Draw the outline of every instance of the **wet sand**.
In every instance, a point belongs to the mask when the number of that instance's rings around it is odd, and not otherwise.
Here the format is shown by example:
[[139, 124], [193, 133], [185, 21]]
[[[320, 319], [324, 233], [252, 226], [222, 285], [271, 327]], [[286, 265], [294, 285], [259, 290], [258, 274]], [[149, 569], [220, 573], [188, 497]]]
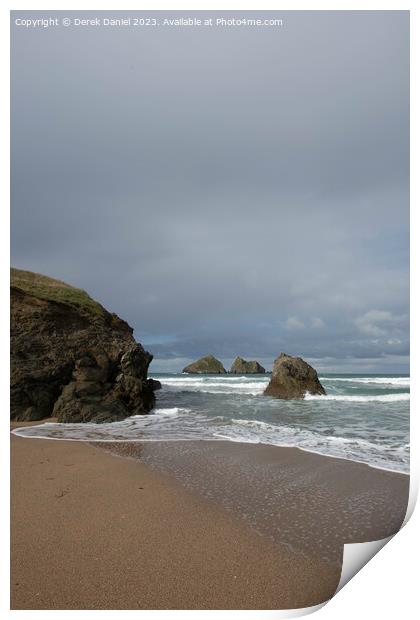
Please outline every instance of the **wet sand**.
[[[408, 477], [377, 470], [344, 461], [337, 471], [335, 460], [291, 449], [222, 442], [185, 442], [150, 444], [105, 444], [106, 451], [96, 444], [12, 437], [12, 562], [12, 609], [282, 609], [312, 606], [331, 598], [340, 578], [340, 541], [336, 543], [334, 523], [338, 522], [342, 536], [352, 524], [340, 513], [347, 500], [351, 514], [364, 515], [362, 536], [382, 537], [401, 524], [408, 494]], [[331, 542], [328, 551], [321, 553], [318, 537]], [[123, 458], [110, 454], [110, 450], [133, 458]], [[293, 538], [289, 532], [302, 532]]]
[[386, 538], [399, 530], [404, 519], [409, 496], [409, 476], [379, 469], [348, 460], [327, 457], [293, 448], [222, 441], [178, 442], [97, 444], [104, 449], [138, 458], [156, 471], [171, 473], [188, 489], [216, 502], [243, 520], [274, 544], [287, 545], [293, 550], [309, 557], [322, 558], [341, 567], [343, 544], [364, 542]]

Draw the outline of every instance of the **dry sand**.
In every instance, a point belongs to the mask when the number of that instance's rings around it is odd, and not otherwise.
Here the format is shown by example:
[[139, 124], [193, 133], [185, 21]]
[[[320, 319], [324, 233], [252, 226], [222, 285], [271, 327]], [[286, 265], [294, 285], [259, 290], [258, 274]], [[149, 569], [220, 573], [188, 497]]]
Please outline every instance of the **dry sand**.
[[333, 596], [340, 574], [337, 567], [319, 559], [307, 558], [260, 536], [243, 522], [219, 506], [186, 489], [174, 478], [152, 470], [139, 461], [115, 456], [85, 443], [12, 437], [11, 542], [12, 609], [280, 609], [312, 606]]

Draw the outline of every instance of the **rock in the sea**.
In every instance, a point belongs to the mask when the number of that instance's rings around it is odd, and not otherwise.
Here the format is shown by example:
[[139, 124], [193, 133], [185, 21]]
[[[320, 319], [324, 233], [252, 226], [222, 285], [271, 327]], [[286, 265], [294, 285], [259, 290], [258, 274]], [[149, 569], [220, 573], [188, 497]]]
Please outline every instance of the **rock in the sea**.
[[117, 316], [108, 312], [85, 292], [48, 277], [30, 272], [11, 269], [11, 418], [17, 420], [39, 420], [51, 416], [56, 416], [59, 422], [105, 422], [121, 420], [131, 415], [148, 413], [155, 404], [154, 391], [160, 388], [160, 382], [147, 378], [148, 367], [153, 356], [134, 340], [131, 327]]
[[218, 360], [212, 355], [208, 355], [192, 363], [184, 368], [182, 372], [194, 374], [226, 374], [226, 371], [222, 363]]
[[272, 376], [264, 394], [284, 399], [303, 399], [306, 393], [314, 395], [325, 395], [326, 393], [318, 378], [317, 371], [301, 358], [290, 356], [282, 352], [274, 362]]
[[242, 358], [238, 356], [234, 361], [231, 366], [230, 373], [235, 374], [263, 374], [267, 371], [256, 361], [247, 361]]

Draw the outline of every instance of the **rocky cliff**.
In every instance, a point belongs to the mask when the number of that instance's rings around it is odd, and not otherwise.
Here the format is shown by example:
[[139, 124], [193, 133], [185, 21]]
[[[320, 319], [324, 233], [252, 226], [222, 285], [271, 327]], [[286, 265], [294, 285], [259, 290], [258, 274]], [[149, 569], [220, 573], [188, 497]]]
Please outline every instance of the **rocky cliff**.
[[319, 381], [316, 370], [301, 358], [290, 356], [282, 352], [274, 362], [272, 376], [264, 394], [284, 399], [296, 399], [303, 398], [307, 392], [314, 395], [326, 395], [325, 390]]
[[218, 360], [212, 355], [208, 355], [192, 363], [184, 368], [182, 372], [194, 374], [226, 374], [226, 371], [222, 363]]
[[234, 361], [231, 366], [230, 373], [235, 374], [263, 374], [267, 371], [256, 361], [247, 361], [242, 358], [238, 356]]
[[134, 340], [131, 327], [116, 315], [110, 313], [83, 291], [51, 278], [31, 272], [11, 269], [11, 418], [17, 420], [39, 420], [51, 416], [57, 417], [59, 422], [104, 422], [121, 420], [131, 415], [148, 413], [153, 407], [155, 402], [154, 391], [160, 387], [159, 382], [147, 378], [147, 371], [153, 356]]

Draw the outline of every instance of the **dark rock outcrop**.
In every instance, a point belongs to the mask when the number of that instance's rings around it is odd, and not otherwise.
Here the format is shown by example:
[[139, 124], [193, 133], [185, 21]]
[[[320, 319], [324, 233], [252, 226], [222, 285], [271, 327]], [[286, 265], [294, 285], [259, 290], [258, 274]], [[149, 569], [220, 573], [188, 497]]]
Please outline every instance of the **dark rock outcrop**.
[[61, 422], [104, 422], [121, 420], [133, 414], [146, 414], [153, 408], [155, 401], [154, 391], [160, 387], [159, 382], [147, 378], [147, 371], [153, 356], [134, 340], [131, 327], [117, 316], [108, 312], [83, 291], [42, 275], [20, 270], [11, 269], [11, 418], [17, 420], [39, 420], [53, 415]]
[[212, 355], [208, 355], [192, 363], [184, 368], [182, 372], [194, 374], [226, 374], [226, 371], [222, 363], [218, 360]]
[[247, 361], [242, 358], [238, 356], [234, 361], [231, 366], [230, 373], [235, 374], [263, 374], [267, 371], [256, 361]]
[[274, 362], [271, 380], [264, 393], [268, 395], [284, 399], [303, 399], [306, 393], [314, 395], [326, 395], [325, 390], [319, 381], [316, 370], [299, 357], [293, 357], [282, 352]]

